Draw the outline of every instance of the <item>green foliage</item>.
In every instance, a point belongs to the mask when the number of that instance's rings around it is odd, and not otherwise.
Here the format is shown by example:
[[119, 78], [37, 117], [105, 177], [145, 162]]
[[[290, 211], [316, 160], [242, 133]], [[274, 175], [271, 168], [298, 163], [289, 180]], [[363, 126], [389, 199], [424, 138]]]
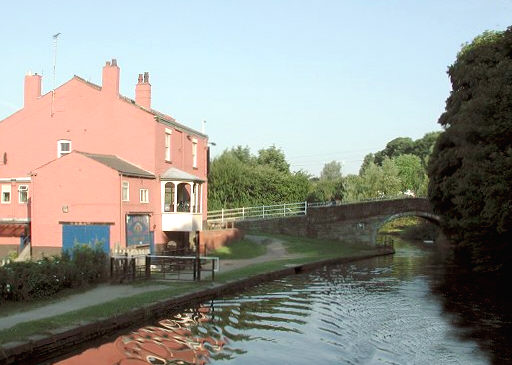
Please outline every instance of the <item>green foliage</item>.
[[330, 162], [325, 164], [320, 174], [320, 180], [338, 180], [342, 178], [341, 165], [342, 164], [336, 161], [332, 161]]
[[402, 155], [408, 154], [418, 156], [424, 167], [426, 169], [428, 157], [432, 152], [434, 145], [441, 132], [429, 132], [421, 138], [414, 141], [408, 137], [398, 137], [387, 143], [386, 148], [373, 154], [371, 153], [365, 156], [365, 157], [359, 173], [361, 176], [370, 163], [373, 162], [378, 165], [381, 166], [386, 158], [394, 159]]
[[267, 205], [271, 204], [302, 201], [306, 200], [309, 189], [309, 175], [301, 171], [290, 173], [288, 165], [284, 159], [284, 154], [273, 146], [267, 149], [260, 150], [257, 158], [251, 155], [249, 149], [238, 147], [225, 151], [212, 161], [209, 178], [209, 209], [213, 210], [217, 209], [247, 206]]
[[310, 189], [307, 200], [311, 202], [320, 201], [319, 202], [337, 200], [343, 200], [345, 189], [344, 183], [341, 170], [341, 164], [336, 161], [332, 161], [325, 164], [321, 172], [319, 179], [310, 181]]
[[398, 176], [401, 182], [401, 191], [404, 192], [408, 190], [415, 192], [419, 191], [425, 177], [425, 170], [423, 166], [419, 157], [415, 155], [409, 154], [404, 154], [396, 157], [393, 161], [398, 170]]
[[290, 172], [289, 165], [286, 161], [285, 156], [281, 149], [275, 148], [277, 146], [273, 145], [268, 148], [259, 150], [258, 152], [257, 163], [263, 166], [268, 166], [282, 173], [286, 174]]
[[61, 257], [44, 258], [35, 262], [13, 262], [0, 268], [0, 301], [27, 301], [51, 296], [65, 288], [69, 288], [103, 281], [106, 277], [106, 272], [108, 259], [106, 254], [102, 251], [101, 244], [93, 248], [83, 245], [76, 245], [73, 249], [71, 255], [65, 254]]
[[478, 37], [470, 44], [464, 46], [448, 72], [452, 85], [452, 91], [446, 103], [446, 109], [439, 119], [439, 123], [447, 129], [439, 138], [429, 162], [428, 172], [430, 177], [429, 196], [436, 212], [442, 215], [442, 229], [454, 241], [458, 256], [463, 258], [477, 270], [502, 270], [508, 265], [511, 257], [512, 221], [512, 190], [510, 186], [512, 179], [512, 26], [504, 32], [487, 32]]
[[260, 256], [266, 254], [266, 245], [245, 240], [241, 240], [239, 241], [233, 242], [210, 253], [209, 256], [216, 256], [222, 259], [248, 259]]

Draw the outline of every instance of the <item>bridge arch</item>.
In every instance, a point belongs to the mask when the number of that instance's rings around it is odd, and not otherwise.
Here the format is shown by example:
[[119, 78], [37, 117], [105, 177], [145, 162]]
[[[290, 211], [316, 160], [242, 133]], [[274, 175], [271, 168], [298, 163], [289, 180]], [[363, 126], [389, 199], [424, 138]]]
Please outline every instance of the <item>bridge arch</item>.
[[376, 242], [378, 232], [384, 225], [396, 219], [404, 217], [419, 217], [424, 219], [438, 226], [440, 225], [440, 217], [432, 212], [418, 211], [408, 211], [396, 213], [386, 217], [379, 222], [373, 226], [372, 235], [371, 233], [372, 240], [372, 244], [375, 245], [377, 241]]

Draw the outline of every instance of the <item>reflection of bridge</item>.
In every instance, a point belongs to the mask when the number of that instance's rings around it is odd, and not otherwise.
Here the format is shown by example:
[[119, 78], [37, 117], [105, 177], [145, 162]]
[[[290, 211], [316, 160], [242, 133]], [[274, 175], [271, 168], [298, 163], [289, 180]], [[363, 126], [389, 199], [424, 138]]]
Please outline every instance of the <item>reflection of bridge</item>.
[[401, 199], [382, 200], [312, 208], [308, 208], [306, 215], [290, 217], [250, 221], [242, 221], [234, 223], [237, 228], [272, 233], [279, 233], [297, 236], [304, 236], [314, 238], [319, 238], [354, 241], [375, 245], [378, 230], [386, 223], [397, 218], [407, 216], [415, 216], [424, 218], [436, 224], [440, 222], [440, 217], [433, 213], [430, 203], [426, 198], [405, 198]]

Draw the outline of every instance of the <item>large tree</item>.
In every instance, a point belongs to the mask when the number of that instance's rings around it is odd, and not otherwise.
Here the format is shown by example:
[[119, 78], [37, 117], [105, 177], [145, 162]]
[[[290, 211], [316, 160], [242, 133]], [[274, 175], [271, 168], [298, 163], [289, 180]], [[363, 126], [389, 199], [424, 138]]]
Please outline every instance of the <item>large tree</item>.
[[436, 212], [442, 215], [442, 227], [454, 243], [458, 257], [466, 259], [477, 270], [499, 270], [510, 264], [512, 231], [512, 49], [512, 27], [503, 32], [487, 32], [463, 47], [454, 64], [450, 66], [448, 72], [452, 85], [452, 91], [446, 103], [446, 109], [438, 121], [446, 129], [438, 139], [430, 159], [428, 171], [430, 179], [429, 196]]

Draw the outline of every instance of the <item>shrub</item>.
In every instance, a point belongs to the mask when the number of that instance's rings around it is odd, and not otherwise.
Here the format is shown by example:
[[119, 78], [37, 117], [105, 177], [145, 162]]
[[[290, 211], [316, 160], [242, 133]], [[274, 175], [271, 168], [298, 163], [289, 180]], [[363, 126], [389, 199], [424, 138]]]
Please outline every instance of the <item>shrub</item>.
[[0, 301], [27, 301], [51, 296], [65, 288], [76, 287], [103, 281], [106, 279], [108, 258], [101, 248], [100, 243], [93, 248], [86, 245], [76, 245], [69, 254], [65, 252], [61, 257], [44, 258], [38, 261], [24, 262], [12, 262], [0, 268]]

